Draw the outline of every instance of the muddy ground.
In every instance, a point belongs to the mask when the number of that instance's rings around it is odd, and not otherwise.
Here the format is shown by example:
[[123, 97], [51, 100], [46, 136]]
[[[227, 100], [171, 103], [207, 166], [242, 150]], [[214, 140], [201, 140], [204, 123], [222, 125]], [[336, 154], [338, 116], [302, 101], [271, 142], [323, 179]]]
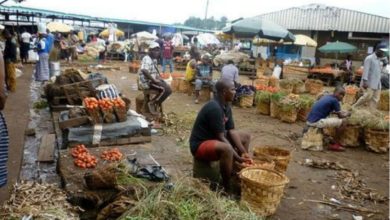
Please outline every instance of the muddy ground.
[[[357, 202], [350, 199], [343, 198], [339, 192], [338, 187], [347, 184], [335, 177], [338, 171], [326, 169], [317, 169], [300, 165], [306, 158], [317, 159], [325, 159], [336, 162], [340, 162], [343, 166], [351, 170], [359, 172], [359, 177], [368, 187], [385, 196], [389, 196], [389, 167], [388, 154], [377, 154], [366, 151], [363, 146], [342, 152], [313, 152], [300, 150], [300, 139], [303, 123], [287, 124], [273, 118], [256, 114], [255, 108], [243, 109], [234, 107], [233, 111], [235, 123], [237, 129], [249, 132], [252, 136], [251, 148], [258, 146], [280, 146], [292, 151], [292, 159], [286, 174], [290, 178], [290, 182], [286, 188], [284, 197], [275, 215], [270, 218], [286, 220], [299, 219], [353, 219], [351, 215], [362, 216], [367, 219], [367, 213], [344, 211], [326, 205], [305, 201], [309, 200], [320, 200], [327, 201], [331, 198], [337, 199], [344, 204], [350, 204], [371, 209], [379, 210], [382, 214], [369, 215], [371, 219], [388, 219], [388, 202], [375, 204], [371, 201]], [[173, 112], [180, 118], [186, 118], [176, 133], [173, 128], [166, 133], [167, 129], [159, 130], [158, 134], [153, 136], [152, 146], [147, 145], [151, 152], [159, 154], [159, 161], [162, 165], [167, 167], [169, 172], [175, 176], [192, 175], [192, 157], [186, 143], [192, 124], [191, 120], [204, 103], [194, 105], [193, 98], [186, 94], [174, 93], [164, 104], [165, 113]], [[122, 62], [112, 62], [107, 64], [121, 67], [120, 71], [96, 70], [89, 68], [94, 72], [100, 72], [105, 74], [111, 83], [115, 84], [125, 96], [131, 98], [132, 104], [132, 109], [135, 109], [135, 97], [141, 92], [137, 91], [136, 80], [136, 74], [129, 73], [127, 65]], [[19, 123], [19, 132], [26, 128], [26, 123]], [[16, 168], [21, 163], [10, 164], [10, 169]], [[241, 76], [242, 81], [248, 81], [246, 76]], [[27, 109], [24, 110], [28, 113], [28, 106], [24, 105]], [[84, 68], [86, 65], [77, 65]]]

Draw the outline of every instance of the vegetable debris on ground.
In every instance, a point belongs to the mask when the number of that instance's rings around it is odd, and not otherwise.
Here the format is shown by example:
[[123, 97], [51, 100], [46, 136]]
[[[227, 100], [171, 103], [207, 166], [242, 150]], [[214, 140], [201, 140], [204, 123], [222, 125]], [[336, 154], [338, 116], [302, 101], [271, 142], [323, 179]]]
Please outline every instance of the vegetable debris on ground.
[[78, 212], [82, 211], [80, 208], [73, 206], [67, 201], [67, 197], [64, 191], [54, 184], [41, 184], [34, 182], [21, 182], [14, 185], [11, 195], [9, 200], [4, 203], [3, 207], [0, 208], [0, 219], [13, 219], [11, 218], [21, 219], [25, 216], [32, 216], [32, 219], [66, 219], [68, 220], [79, 219]]
[[119, 219], [124, 220], [159, 219], [163, 220], [182, 219], [217, 220], [222, 219], [229, 220], [240, 219], [251, 220], [264, 219], [261, 217], [257, 216], [246, 206], [238, 203], [220, 195], [220, 193], [211, 191], [207, 185], [196, 179], [188, 178], [183, 178], [174, 183], [173, 187], [168, 187], [163, 184], [153, 188], [141, 198], [135, 206], [123, 214]]
[[168, 135], [175, 135], [176, 139], [176, 142], [180, 145], [182, 145], [188, 142], [189, 136], [193, 125], [197, 115], [197, 112], [193, 111], [190, 111], [180, 115], [173, 112], [170, 112], [165, 115], [165, 120], [163, 130], [163, 134]]

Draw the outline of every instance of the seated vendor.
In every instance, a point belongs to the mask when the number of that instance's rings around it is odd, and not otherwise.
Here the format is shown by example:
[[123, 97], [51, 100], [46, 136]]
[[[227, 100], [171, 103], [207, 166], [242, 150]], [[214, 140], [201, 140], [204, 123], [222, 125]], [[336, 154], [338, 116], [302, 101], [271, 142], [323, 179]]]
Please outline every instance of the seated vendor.
[[200, 53], [197, 51], [193, 53], [191, 53], [191, 60], [187, 63], [186, 70], [185, 80], [189, 82], [193, 82], [195, 80], [196, 68], [197, 65], [200, 60]]
[[160, 48], [158, 43], [152, 42], [149, 46], [149, 53], [142, 59], [139, 76], [139, 86], [144, 90], [150, 89], [151, 90], [156, 90], [160, 92], [149, 101], [148, 105], [149, 109], [152, 114], [157, 114], [156, 110], [156, 106], [160, 106], [168, 97], [172, 92], [170, 87], [160, 76], [157, 66], [157, 60], [160, 56]]
[[199, 103], [199, 99], [200, 91], [201, 90], [203, 85], [208, 85], [212, 87], [213, 86], [212, 75], [213, 74], [212, 69], [211, 61], [208, 55], [203, 55], [201, 59], [201, 63], [196, 66], [195, 85], [195, 104]]
[[[307, 120], [307, 124], [309, 127], [324, 128], [336, 127], [337, 129], [336, 135], [339, 135], [345, 127], [345, 121], [343, 118], [349, 117], [350, 113], [345, 112], [341, 111], [340, 102], [343, 98], [345, 94], [345, 91], [343, 87], [337, 87], [332, 95], [325, 95], [318, 100], [313, 106], [311, 111], [308, 116]], [[338, 143], [333, 140], [329, 147], [329, 150], [340, 151], [346, 150]], [[331, 113], [335, 113], [339, 118], [327, 118]], [[336, 136], [335, 138], [337, 141], [338, 137]]]
[[232, 172], [233, 161], [236, 161], [240, 163], [251, 160], [248, 153], [250, 139], [250, 135], [246, 133], [234, 130], [234, 123], [231, 108], [229, 104], [233, 99], [235, 93], [234, 82], [227, 80], [221, 80], [216, 83], [216, 97], [203, 106], [196, 118], [190, 137], [190, 150], [195, 159], [203, 161], [220, 161], [220, 171], [225, 189], [228, 189], [230, 179]]
[[232, 60], [228, 60], [227, 64], [222, 68], [221, 73], [221, 79], [226, 79], [234, 82], [236, 89], [239, 85], [239, 72], [238, 68], [234, 65], [234, 61]]

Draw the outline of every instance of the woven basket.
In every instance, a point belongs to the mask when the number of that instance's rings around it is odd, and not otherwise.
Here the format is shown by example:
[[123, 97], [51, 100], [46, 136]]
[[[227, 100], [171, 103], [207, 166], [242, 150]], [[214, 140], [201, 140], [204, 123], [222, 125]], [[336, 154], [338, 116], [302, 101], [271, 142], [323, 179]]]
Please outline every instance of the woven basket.
[[278, 118], [279, 117], [279, 113], [280, 109], [279, 105], [276, 101], [272, 101], [271, 99], [270, 106], [270, 116], [274, 118]]
[[267, 169], [272, 169], [272, 171], [275, 167], [275, 162], [269, 157], [265, 155], [255, 155], [257, 156], [253, 156], [253, 160], [256, 165], [255, 166], [255, 167], [259, 167]]
[[361, 128], [360, 126], [356, 126], [348, 125], [345, 130], [345, 131], [340, 133], [339, 136], [339, 141], [341, 145], [348, 147], [355, 147], [360, 146], [360, 144], [359, 137]]
[[300, 108], [298, 112], [298, 116], [297, 116], [299, 121], [306, 122], [308, 114], [310, 113], [311, 109], [312, 108], [306, 108], [308, 109], [302, 108], [301, 109]]
[[292, 93], [297, 94], [301, 94], [305, 92], [305, 84], [301, 83], [302, 84], [297, 84], [293, 86], [293, 88]]
[[273, 170], [266, 169], [260, 168], [246, 168], [240, 172], [241, 184], [241, 199], [248, 204], [255, 213], [261, 216], [269, 216], [274, 214], [282, 198], [285, 186], [289, 181], [289, 180], [285, 175], [280, 173]]
[[385, 92], [390, 92], [388, 91], [382, 91], [380, 96], [380, 100], [379, 100], [377, 108], [380, 110], [385, 111], [389, 111], [389, 100], [388, 96], [386, 96]]
[[187, 93], [189, 85], [189, 82], [184, 79], [180, 79], [179, 82], [179, 92], [183, 93]]
[[305, 92], [310, 92], [311, 91], [311, 87], [312, 81], [311, 79], [307, 79], [305, 82]]
[[254, 157], [258, 156], [259, 155], [264, 155], [272, 159], [275, 163], [275, 170], [284, 173], [287, 169], [291, 156], [291, 155], [290, 151], [275, 147], [271, 147], [265, 146], [267, 147], [256, 147], [254, 150]]
[[114, 113], [114, 109], [112, 108], [110, 109], [104, 109], [106, 110], [101, 109], [103, 120], [106, 123], [112, 123], [116, 122], [116, 117]]
[[293, 87], [294, 89], [293, 85], [289, 84], [285, 85], [281, 86], [280, 84], [280, 91], [285, 93], [288, 94], [292, 93], [293, 91]]
[[179, 87], [180, 81], [182, 79], [177, 78], [173, 78], [171, 84], [171, 88], [173, 92], [177, 92], [179, 91]]
[[208, 101], [211, 99], [211, 93], [210, 88], [206, 87], [204, 87], [200, 90], [199, 99], [199, 100], [203, 102]]
[[323, 133], [321, 130], [321, 129], [313, 127], [309, 127], [308, 131], [303, 135], [301, 144], [301, 148], [305, 150], [316, 151], [322, 151], [323, 149], [324, 142], [323, 139]]
[[270, 115], [270, 103], [268, 102], [260, 102], [258, 103], [257, 104], [257, 113], [265, 115]]
[[388, 151], [389, 147], [389, 132], [387, 131], [381, 131], [369, 129], [365, 129], [365, 142], [368, 148], [373, 151], [377, 153], [385, 153]]
[[99, 124], [103, 122], [103, 120], [101, 116], [100, 111], [99, 109], [88, 109], [87, 107], [87, 113], [90, 117], [93, 124]]
[[315, 95], [320, 94], [323, 90], [323, 84], [317, 83], [311, 83], [310, 88], [310, 94]]
[[254, 82], [255, 86], [269, 86], [269, 77], [263, 76], [261, 76], [261, 78], [255, 80]]
[[349, 94], [346, 93], [343, 99], [343, 103], [346, 104], [353, 105], [356, 101], [357, 100], [356, 97], [356, 92], [355, 94], [351, 94], [347, 93]]
[[289, 123], [293, 123], [296, 122], [298, 113], [298, 110], [295, 108], [293, 108], [289, 110], [283, 110], [283, 108], [280, 108], [279, 110], [279, 114], [281, 121]]
[[254, 100], [254, 95], [244, 95], [240, 97], [239, 106], [243, 108], [248, 108], [253, 106]]
[[127, 114], [126, 107], [114, 107], [114, 111], [117, 119], [119, 123], [120, 122], [123, 122], [127, 120]]
[[279, 88], [279, 79], [274, 77], [270, 77], [269, 80], [269, 86], [276, 87], [274, 88]]

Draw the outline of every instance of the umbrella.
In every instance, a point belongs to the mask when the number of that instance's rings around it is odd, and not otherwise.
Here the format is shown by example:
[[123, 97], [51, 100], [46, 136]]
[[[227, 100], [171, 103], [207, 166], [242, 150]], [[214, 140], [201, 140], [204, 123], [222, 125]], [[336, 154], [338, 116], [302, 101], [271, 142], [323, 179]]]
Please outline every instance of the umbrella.
[[317, 47], [317, 42], [313, 39], [305, 35], [295, 35], [295, 41], [292, 43], [295, 45], [305, 46], [312, 47]]
[[70, 26], [66, 24], [58, 22], [49, 22], [46, 27], [50, 32], [54, 32], [67, 33], [73, 30], [73, 27]]
[[348, 53], [356, 51], [357, 49], [356, 47], [350, 44], [343, 42], [335, 41], [337, 42], [331, 42], [324, 45], [317, 49], [321, 52], [324, 53]]
[[[103, 30], [102, 32], [100, 32], [99, 36], [105, 37], [109, 37], [110, 33], [110, 30], [108, 29]], [[116, 28], [114, 28], [115, 34], [118, 37], [122, 37], [124, 36], [124, 32]]]
[[273, 22], [260, 18], [246, 18], [248, 19], [243, 19], [236, 22], [227, 27], [223, 28], [222, 32], [229, 34], [233, 34], [237, 37], [248, 38], [252, 38], [256, 36], [263, 38], [280, 41], [278, 40], [282, 39], [285, 41], [294, 41], [295, 39], [294, 35], [287, 30], [283, 27]]
[[331, 42], [324, 45], [317, 49], [321, 52], [324, 53], [336, 53], [336, 59], [338, 58], [338, 54], [341, 53], [350, 53], [356, 51], [357, 49], [356, 47], [350, 44], [343, 42], [335, 41], [337, 42]]
[[200, 34], [196, 36], [200, 45], [215, 44], [220, 44], [220, 42], [215, 35], [208, 33], [202, 33], [204, 34]]
[[133, 37], [135, 37], [139, 40], [156, 40], [158, 39], [157, 36], [154, 35], [148, 32], [144, 31], [140, 32], [130, 35]]

